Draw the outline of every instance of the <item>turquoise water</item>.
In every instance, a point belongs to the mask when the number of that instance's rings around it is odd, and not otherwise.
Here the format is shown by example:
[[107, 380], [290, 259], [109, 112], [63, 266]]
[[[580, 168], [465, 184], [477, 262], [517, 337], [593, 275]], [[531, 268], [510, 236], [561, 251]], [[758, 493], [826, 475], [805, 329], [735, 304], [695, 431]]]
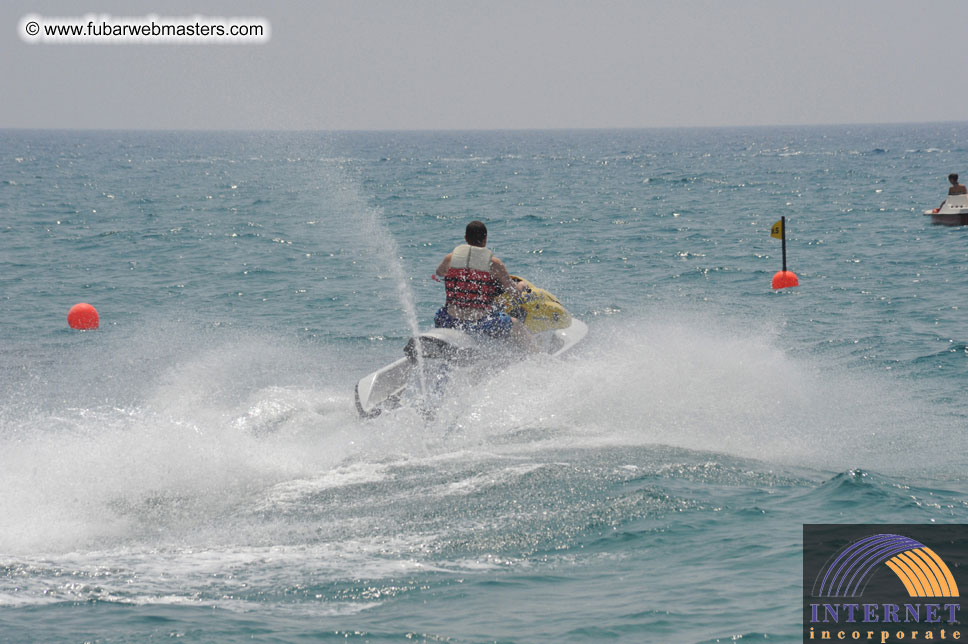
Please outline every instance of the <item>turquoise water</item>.
[[[0, 305], [0, 642], [296, 642], [300, 641], [629, 642], [799, 641], [802, 526], [806, 522], [968, 522], [968, 404], [962, 390], [968, 374], [968, 229], [932, 226], [920, 211], [937, 206], [968, 150], [968, 124], [575, 132], [289, 133], [0, 132]], [[533, 358], [454, 393], [431, 423], [408, 408], [362, 423], [353, 406], [353, 385], [362, 375], [399, 357], [412, 323], [427, 327], [443, 291], [430, 275], [473, 217], [489, 224], [489, 244], [511, 270], [554, 292], [591, 330], [581, 350], [561, 362]], [[773, 292], [769, 281], [782, 260], [769, 226], [787, 216], [789, 264], [802, 286]], [[69, 330], [66, 311], [81, 300], [98, 307], [102, 327], [94, 333]]]

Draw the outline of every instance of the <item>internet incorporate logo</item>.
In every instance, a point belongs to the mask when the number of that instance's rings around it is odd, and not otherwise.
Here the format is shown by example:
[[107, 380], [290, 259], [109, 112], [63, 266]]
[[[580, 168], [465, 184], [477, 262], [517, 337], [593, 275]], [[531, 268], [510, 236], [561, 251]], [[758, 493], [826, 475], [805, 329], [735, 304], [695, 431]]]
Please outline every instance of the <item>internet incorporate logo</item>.
[[[915, 642], [960, 641], [960, 595], [955, 573], [968, 562], [968, 525], [804, 525], [804, 642], [837, 641]], [[944, 549], [941, 556], [925, 542]]]
[[884, 564], [894, 572], [903, 584], [911, 597], [959, 597], [958, 587], [948, 567], [934, 551], [916, 540], [896, 534], [878, 534], [860, 540], [842, 549], [817, 579], [813, 594], [817, 597], [859, 597], [879, 565]]

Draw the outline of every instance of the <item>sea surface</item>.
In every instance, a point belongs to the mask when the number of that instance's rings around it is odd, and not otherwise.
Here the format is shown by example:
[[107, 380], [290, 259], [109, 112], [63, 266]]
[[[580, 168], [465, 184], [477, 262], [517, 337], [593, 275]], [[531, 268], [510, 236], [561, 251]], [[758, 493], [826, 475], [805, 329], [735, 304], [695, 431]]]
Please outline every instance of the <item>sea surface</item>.
[[[665, 642], [800, 641], [801, 539], [803, 523], [968, 523], [968, 228], [933, 226], [921, 212], [943, 201], [949, 171], [968, 175], [968, 124], [605, 131], [291, 133], [0, 131], [0, 642]], [[361, 376], [398, 358], [411, 329], [429, 327], [444, 290], [430, 275], [473, 218], [487, 222], [490, 246], [512, 271], [551, 291], [591, 329], [585, 343], [563, 360], [528, 358], [452, 393], [432, 421], [406, 407], [365, 422], [357, 418], [352, 389]], [[774, 292], [770, 279], [781, 267], [781, 245], [769, 228], [785, 215], [789, 264], [801, 286]], [[71, 331], [66, 312], [80, 301], [99, 309], [100, 330]]]

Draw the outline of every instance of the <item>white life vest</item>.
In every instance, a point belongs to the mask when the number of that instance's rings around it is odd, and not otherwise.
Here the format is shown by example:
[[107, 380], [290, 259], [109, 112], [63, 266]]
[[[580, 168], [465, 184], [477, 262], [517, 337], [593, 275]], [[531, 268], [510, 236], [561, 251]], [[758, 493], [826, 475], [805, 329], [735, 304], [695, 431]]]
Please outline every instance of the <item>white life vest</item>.
[[446, 302], [448, 306], [454, 305], [461, 308], [482, 309], [490, 308], [499, 290], [498, 285], [491, 273], [491, 261], [494, 254], [485, 247], [478, 247], [464, 244], [455, 248], [452, 255], [449, 269], [445, 275], [446, 295]]

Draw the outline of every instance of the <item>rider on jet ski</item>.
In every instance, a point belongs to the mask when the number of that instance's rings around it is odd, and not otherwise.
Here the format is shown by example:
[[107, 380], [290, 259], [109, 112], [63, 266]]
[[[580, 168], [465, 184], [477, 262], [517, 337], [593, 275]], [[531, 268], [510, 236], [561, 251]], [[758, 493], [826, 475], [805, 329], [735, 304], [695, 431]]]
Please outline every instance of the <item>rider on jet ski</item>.
[[522, 291], [525, 285], [513, 281], [503, 263], [486, 247], [487, 229], [483, 222], [474, 220], [465, 229], [465, 243], [458, 246], [446, 256], [436, 270], [436, 275], [444, 278], [446, 289], [446, 303], [435, 314], [435, 328], [454, 328], [495, 337], [506, 337], [510, 335], [522, 348], [531, 349], [534, 341], [521, 321], [494, 307], [494, 300], [503, 291]]

